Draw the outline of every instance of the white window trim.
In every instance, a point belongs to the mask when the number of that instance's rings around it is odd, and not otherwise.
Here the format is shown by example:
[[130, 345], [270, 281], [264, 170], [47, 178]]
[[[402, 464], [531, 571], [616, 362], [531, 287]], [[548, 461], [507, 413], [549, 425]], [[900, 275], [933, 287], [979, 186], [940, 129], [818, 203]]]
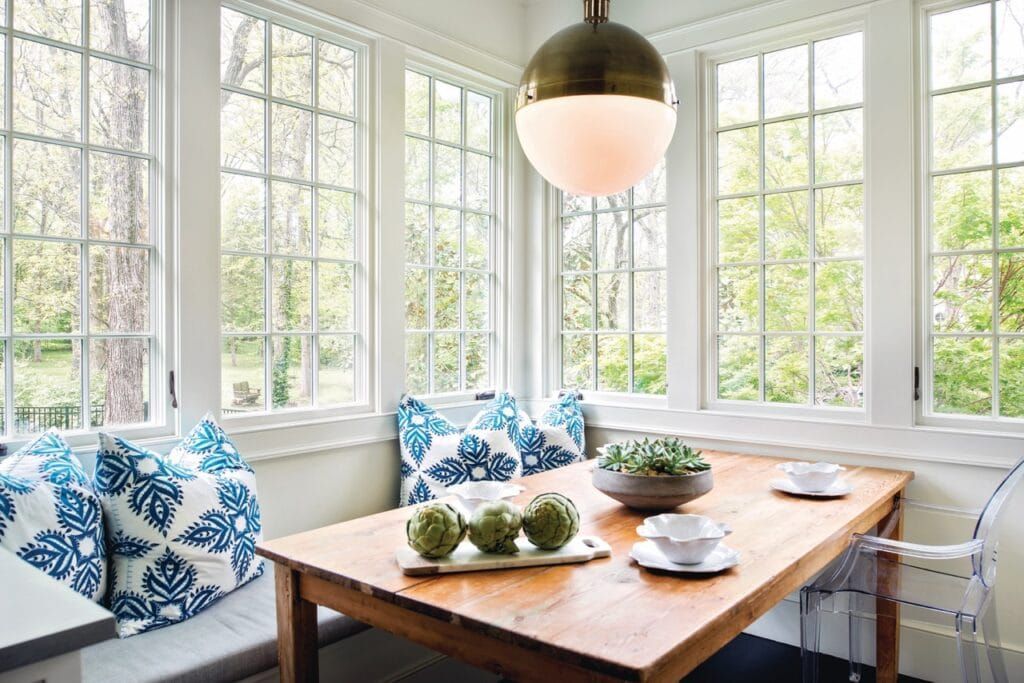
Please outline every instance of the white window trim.
[[[922, 426], [991, 432], [1024, 433], [1024, 419], [999, 416], [986, 417], [938, 413], [933, 410], [933, 371], [930, 347], [932, 325], [931, 236], [931, 112], [929, 79], [930, 63], [928, 22], [931, 14], [958, 8], [992, 3], [987, 0], [941, 0], [919, 3], [915, 17], [915, 120], [918, 139], [916, 198], [918, 208], [916, 264], [915, 271], [917, 284], [915, 302], [918, 312], [915, 354], [920, 378], [920, 399], [915, 404], [915, 421]], [[995, 318], [998, 314], [998, 298], [993, 287], [993, 330], [963, 335], [995, 338]], [[995, 407], [999, 379], [999, 356], [993, 351], [993, 403]], [[991, 43], [991, 53], [995, 64], [996, 38], [993, 32]], [[984, 166], [985, 170], [1001, 166], [994, 161]], [[993, 216], [993, 232], [997, 231], [997, 216]], [[994, 283], [998, 276], [997, 270], [993, 272]], [[985, 252], [996, 253], [994, 248]], [[993, 136], [993, 151], [996, 142]]]
[[[511, 236], [511, 217], [510, 152], [514, 134], [511, 123], [510, 106], [514, 98], [509, 84], [411, 47], [407, 47], [403, 75], [403, 102], [400, 132], [403, 148], [406, 132], [404, 122], [404, 70], [408, 69], [461, 87], [468, 88], [492, 98], [492, 156], [493, 172], [491, 182], [492, 217], [490, 254], [491, 286], [489, 307], [491, 340], [489, 361], [491, 380], [488, 388], [418, 395], [436, 406], [456, 407], [488, 400], [477, 396], [493, 390], [497, 394], [510, 387], [511, 348], [509, 330], [511, 298], [510, 280]], [[402, 277], [401, 334], [403, 354], [402, 383], [405, 387], [404, 356], [405, 341], [404, 296], [404, 249], [405, 221], [404, 216], [405, 194], [403, 153], [403, 171], [400, 189], [401, 205]], [[433, 206], [433, 202], [423, 202], [424, 205]]]
[[[355, 199], [354, 306], [353, 312], [356, 344], [354, 375], [355, 402], [325, 407], [308, 406], [237, 414], [223, 414], [219, 387], [215, 404], [226, 426], [233, 431], [244, 432], [279, 426], [285, 427], [304, 422], [315, 422], [322, 419], [371, 414], [377, 401], [374, 366], [377, 356], [375, 349], [376, 308], [373, 301], [376, 272], [376, 236], [380, 228], [373, 209], [377, 204], [375, 177], [379, 153], [373, 122], [376, 112], [377, 84], [373, 76], [377, 59], [377, 41], [369, 37], [366, 32], [320, 13], [294, 5], [270, 1], [224, 0], [218, 3], [218, 37], [220, 28], [219, 9], [221, 5], [265, 19], [274, 23], [352, 50], [356, 53], [356, 107], [351, 117], [342, 117], [355, 121], [356, 167], [354, 181]], [[271, 321], [267, 319], [267, 332], [250, 335], [270, 340]], [[268, 103], [275, 100], [268, 91], [265, 98]], [[308, 336], [316, 340], [320, 333], [314, 332]], [[314, 367], [312, 382], [318, 381]], [[221, 167], [218, 155], [218, 184]], [[217, 78], [220, 82], [218, 59]], [[218, 260], [220, 251], [218, 230]], [[218, 337], [222, 333], [218, 322]]]

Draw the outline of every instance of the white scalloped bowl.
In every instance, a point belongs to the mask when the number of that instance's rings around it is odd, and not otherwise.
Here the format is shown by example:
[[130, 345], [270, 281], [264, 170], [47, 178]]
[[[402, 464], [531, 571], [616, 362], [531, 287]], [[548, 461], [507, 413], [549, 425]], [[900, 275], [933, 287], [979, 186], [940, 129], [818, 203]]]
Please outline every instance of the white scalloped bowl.
[[524, 490], [522, 486], [506, 482], [490, 481], [471, 481], [447, 487], [447, 492], [457, 496], [461, 504], [469, 514], [473, 513], [477, 507], [484, 503], [499, 500], [508, 500], [515, 497]]
[[785, 472], [794, 485], [803, 491], [812, 492], [819, 492], [827, 490], [836, 480], [840, 472], [845, 470], [843, 466], [825, 462], [788, 462], [777, 465], [777, 469]]
[[698, 564], [706, 559], [715, 549], [724, 537], [731, 533], [731, 529], [728, 525], [719, 523], [704, 515], [678, 514], [668, 513], [647, 518], [636, 530], [639, 535], [653, 542], [668, 560], [677, 564]]

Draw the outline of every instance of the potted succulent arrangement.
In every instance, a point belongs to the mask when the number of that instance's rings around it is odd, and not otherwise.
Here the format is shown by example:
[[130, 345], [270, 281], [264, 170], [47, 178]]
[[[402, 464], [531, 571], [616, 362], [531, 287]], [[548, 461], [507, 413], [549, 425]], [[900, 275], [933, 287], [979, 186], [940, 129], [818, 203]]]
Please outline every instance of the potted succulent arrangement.
[[593, 472], [593, 483], [598, 490], [631, 508], [642, 510], [669, 510], [695, 499], [711, 490], [713, 486], [711, 466], [701, 455], [701, 451], [695, 451], [674, 436], [652, 440], [648, 439], [609, 444], [598, 450], [599, 456]]

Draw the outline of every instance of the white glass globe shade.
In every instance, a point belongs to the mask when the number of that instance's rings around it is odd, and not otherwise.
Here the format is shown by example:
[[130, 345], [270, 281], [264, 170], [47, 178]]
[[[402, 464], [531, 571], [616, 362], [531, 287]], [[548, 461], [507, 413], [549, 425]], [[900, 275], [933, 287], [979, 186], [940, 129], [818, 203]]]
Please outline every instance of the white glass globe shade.
[[603, 94], [564, 96], [536, 102], [521, 108], [516, 114], [516, 126], [520, 142], [528, 159], [545, 179], [565, 192], [588, 196], [604, 196], [624, 191], [641, 181], [661, 160], [671, 140], [676, 125], [676, 110], [665, 103], [643, 97]]

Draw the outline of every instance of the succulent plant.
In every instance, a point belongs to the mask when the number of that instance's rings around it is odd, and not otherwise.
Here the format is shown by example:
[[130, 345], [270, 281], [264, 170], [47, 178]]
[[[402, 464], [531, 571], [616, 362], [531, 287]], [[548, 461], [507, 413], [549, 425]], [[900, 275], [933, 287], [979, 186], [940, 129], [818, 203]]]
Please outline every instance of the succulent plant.
[[695, 451], [674, 436], [653, 440], [646, 437], [642, 440], [607, 445], [598, 460], [598, 466], [603, 469], [631, 474], [650, 476], [681, 475], [697, 473], [710, 469], [711, 465], [702, 458], [700, 451]]
[[478, 507], [474, 512], [469, 523], [469, 540], [482, 551], [488, 553], [511, 554], [519, 551], [515, 541], [522, 527], [522, 514], [517, 506], [507, 501], [500, 500], [486, 503]]
[[467, 535], [467, 526], [464, 516], [448, 503], [431, 503], [417, 509], [407, 522], [407, 534], [409, 546], [422, 556], [429, 558], [441, 558], [450, 554]]
[[555, 550], [565, 545], [575, 537], [579, 530], [580, 522], [578, 510], [570, 499], [558, 493], [545, 493], [537, 496], [527, 505], [523, 513], [522, 527], [527, 538], [533, 545], [545, 550]]

